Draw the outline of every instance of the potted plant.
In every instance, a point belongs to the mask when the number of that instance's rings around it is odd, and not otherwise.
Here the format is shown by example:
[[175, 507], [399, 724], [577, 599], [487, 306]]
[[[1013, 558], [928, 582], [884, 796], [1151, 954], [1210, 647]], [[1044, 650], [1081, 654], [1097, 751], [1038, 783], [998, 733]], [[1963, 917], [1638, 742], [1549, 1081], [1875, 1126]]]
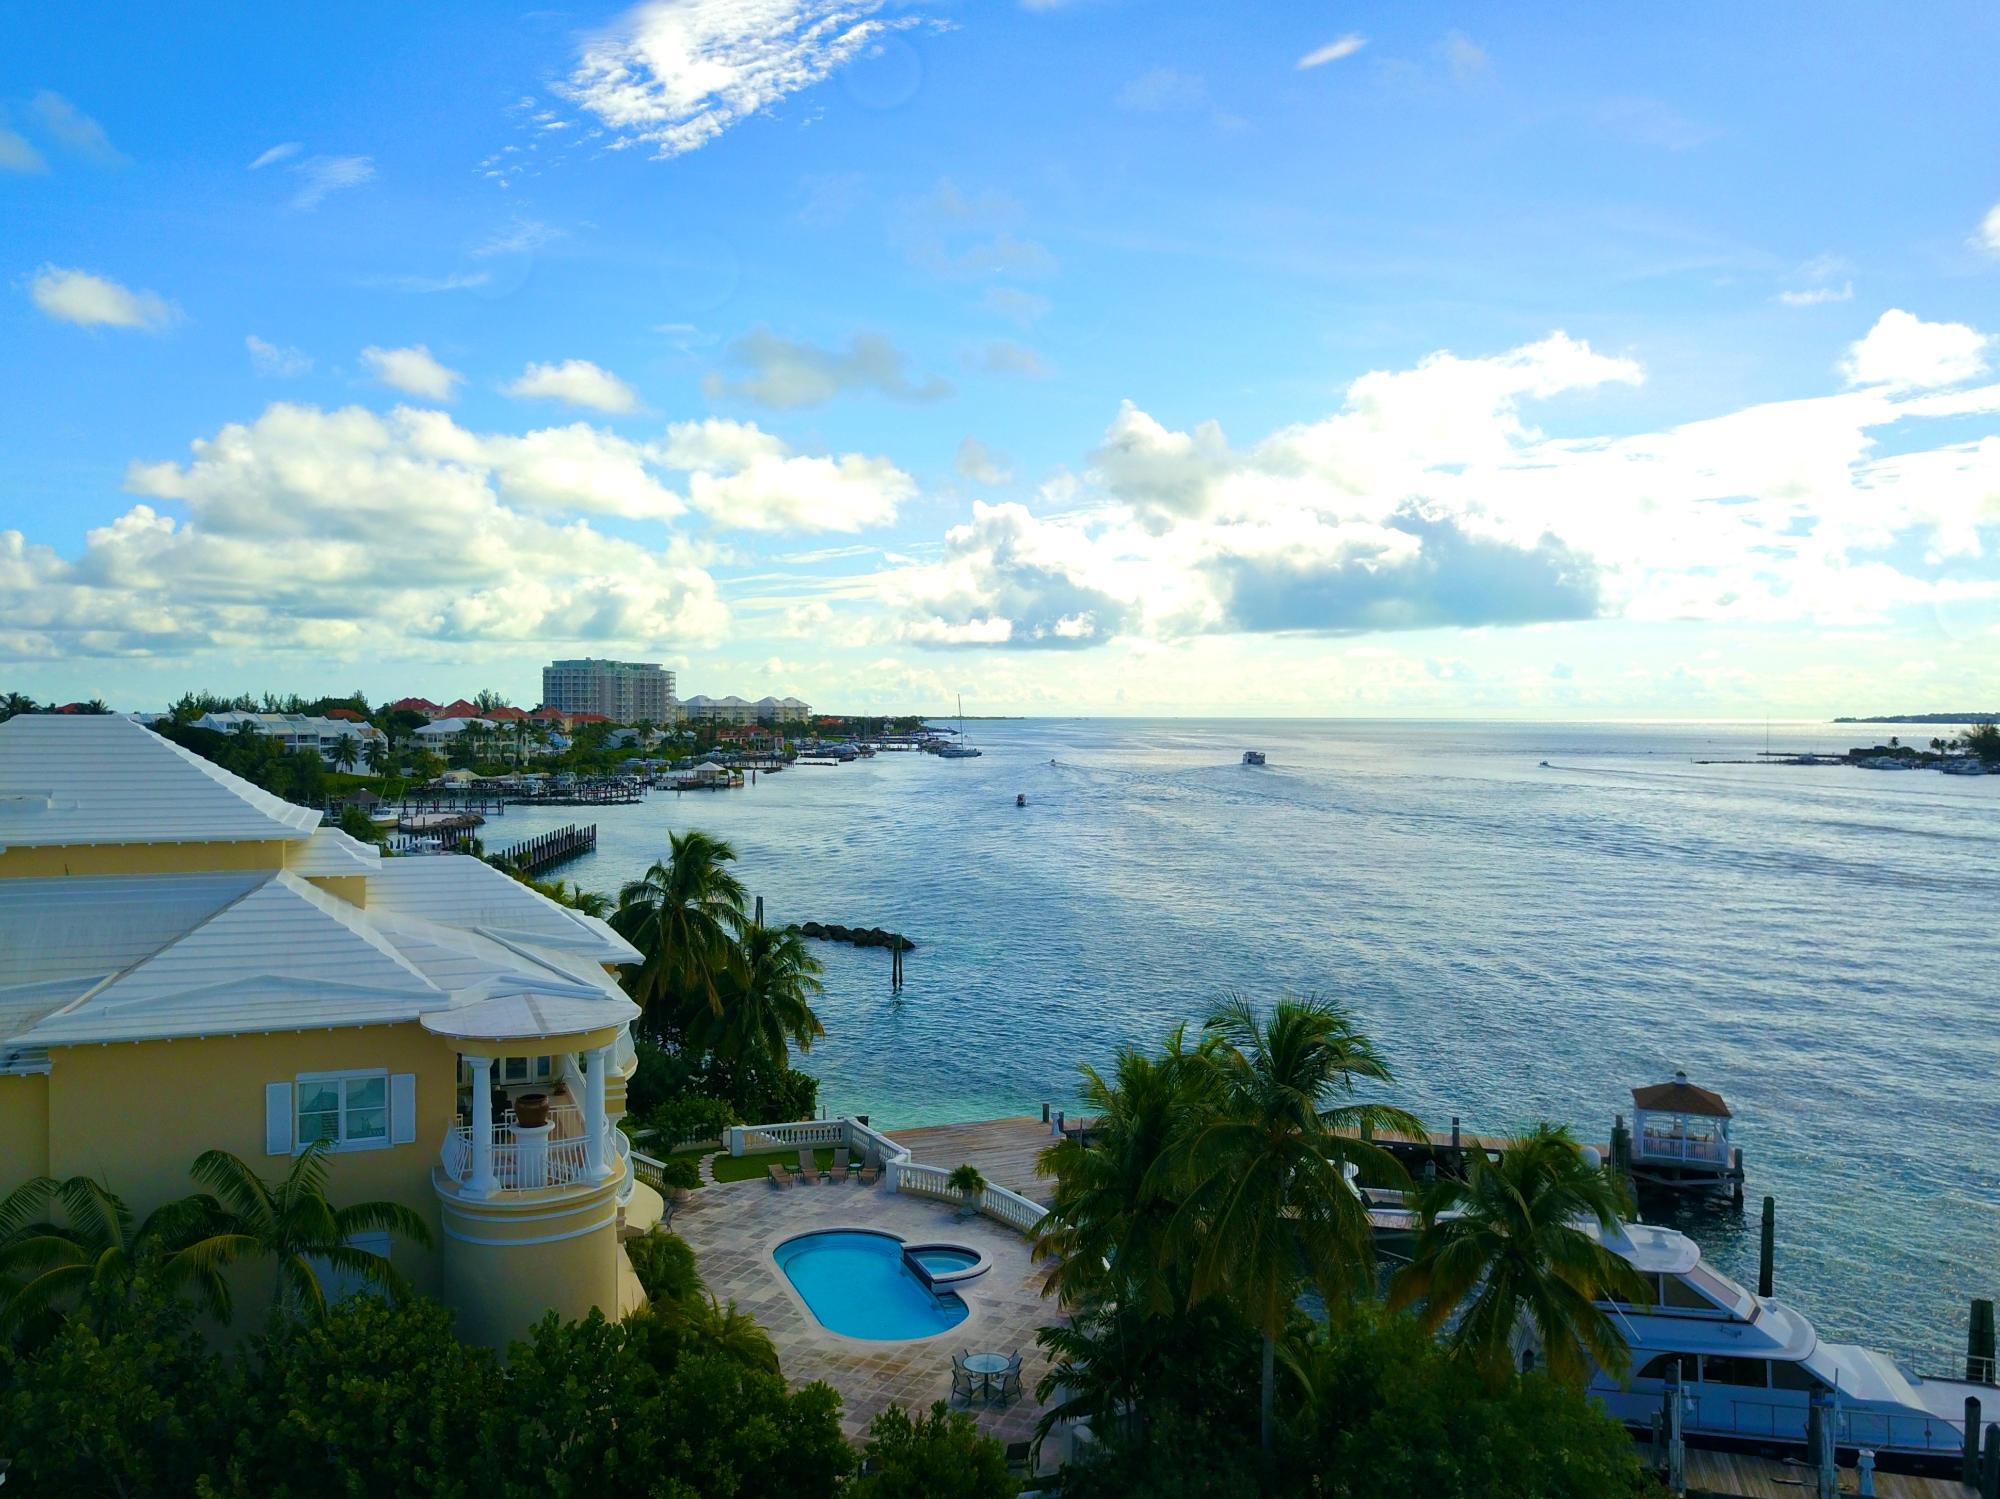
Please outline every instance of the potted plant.
[[947, 1180], [948, 1187], [957, 1192], [961, 1198], [960, 1218], [968, 1218], [977, 1212], [977, 1199], [987, 1186], [987, 1182], [978, 1168], [970, 1163], [964, 1163], [950, 1173]]
[[676, 1202], [688, 1201], [692, 1191], [701, 1184], [699, 1169], [695, 1161], [685, 1156], [667, 1158], [662, 1164], [659, 1174], [662, 1185]]

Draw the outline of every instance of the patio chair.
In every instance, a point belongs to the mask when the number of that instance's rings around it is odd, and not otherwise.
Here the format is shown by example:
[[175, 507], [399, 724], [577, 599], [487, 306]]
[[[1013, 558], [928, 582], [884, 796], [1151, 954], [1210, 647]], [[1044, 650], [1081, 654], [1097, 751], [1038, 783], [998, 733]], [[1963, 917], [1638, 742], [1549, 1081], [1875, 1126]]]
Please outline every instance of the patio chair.
[[1022, 1395], [1022, 1356], [1018, 1350], [1010, 1356], [1006, 1369], [998, 1376], [997, 1389], [992, 1392], [1003, 1407]]
[[958, 1357], [954, 1355], [952, 1368], [950, 1400], [954, 1404], [962, 1403], [969, 1407], [980, 1397], [983, 1378], [966, 1369]]
[[828, 1175], [835, 1183], [844, 1183], [848, 1180], [850, 1172], [848, 1146], [839, 1146], [834, 1149], [831, 1165], [828, 1170]]
[[768, 1174], [775, 1187], [790, 1187], [792, 1183], [792, 1175], [783, 1164], [773, 1163], [768, 1168]]
[[809, 1184], [817, 1185], [820, 1175], [815, 1162], [813, 1149], [807, 1147], [801, 1147], [798, 1153], [797, 1177]]
[[879, 1178], [881, 1166], [872, 1154], [864, 1158], [858, 1172], [858, 1179], [863, 1186], [871, 1185]]

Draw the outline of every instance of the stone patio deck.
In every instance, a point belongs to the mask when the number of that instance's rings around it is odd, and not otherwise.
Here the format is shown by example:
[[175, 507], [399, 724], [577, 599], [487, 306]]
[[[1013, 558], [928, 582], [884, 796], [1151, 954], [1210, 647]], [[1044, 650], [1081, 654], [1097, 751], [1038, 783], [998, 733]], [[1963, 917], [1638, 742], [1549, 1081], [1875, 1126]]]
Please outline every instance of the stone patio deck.
[[[1022, 1236], [982, 1216], [961, 1221], [949, 1204], [849, 1182], [775, 1188], [765, 1180], [704, 1186], [675, 1211], [670, 1228], [690, 1245], [708, 1290], [753, 1316], [773, 1337], [784, 1371], [795, 1387], [822, 1379], [843, 1396], [843, 1430], [858, 1440], [876, 1415], [893, 1403], [916, 1413], [951, 1394], [951, 1353], [961, 1349], [1022, 1354], [1024, 1395], [1006, 1409], [972, 1406], [971, 1413], [982, 1431], [1006, 1443], [1029, 1439], [1042, 1410], [1032, 1391], [1048, 1365], [1033, 1339], [1037, 1329], [1057, 1318], [1055, 1306], [1040, 1295], [1041, 1274]], [[911, 1239], [945, 1239], [976, 1247], [990, 1256], [991, 1269], [961, 1293], [970, 1310], [967, 1319], [940, 1336], [907, 1342], [872, 1342], [832, 1334], [811, 1315], [771, 1257], [777, 1244], [804, 1231], [861, 1227]]]
[[1031, 1115], [991, 1120], [888, 1131], [890, 1138], [911, 1150], [914, 1160], [950, 1169], [967, 1162], [974, 1164], [989, 1183], [1009, 1189], [1046, 1206], [1054, 1189], [1054, 1180], [1041, 1174], [1035, 1164], [1041, 1152], [1056, 1141], [1048, 1124]]

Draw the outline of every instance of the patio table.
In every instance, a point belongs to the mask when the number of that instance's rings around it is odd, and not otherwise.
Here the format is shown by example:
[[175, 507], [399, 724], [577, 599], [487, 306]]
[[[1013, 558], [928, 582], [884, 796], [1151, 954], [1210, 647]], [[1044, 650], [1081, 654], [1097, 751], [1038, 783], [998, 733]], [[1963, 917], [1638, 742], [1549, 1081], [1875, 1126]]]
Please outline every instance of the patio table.
[[967, 1356], [962, 1363], [967, 1372], [980, 1378], [981, 1400], [990, 1399], [991, 1391], [990, 1381], [993, 1376], [1006, 1374], [1011, 1360], [1005, 1355], [998, 1353], [975, 1353]]

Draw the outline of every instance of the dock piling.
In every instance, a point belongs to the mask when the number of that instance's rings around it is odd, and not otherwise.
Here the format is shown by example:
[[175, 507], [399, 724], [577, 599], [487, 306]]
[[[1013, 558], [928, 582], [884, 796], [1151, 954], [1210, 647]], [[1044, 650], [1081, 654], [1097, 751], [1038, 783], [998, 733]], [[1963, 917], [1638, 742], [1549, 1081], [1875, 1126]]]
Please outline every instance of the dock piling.
[[1774, 1275], [1775, 1211], [1775, 1198], [1769, 1194], [1763, 1198], [1759, 1249], [1758, 1296], [1769, 1298], [1773, 1295]]
[[2000, 1423], [1987, 1429], [1984, 1445], [1979, 1488], [1981, 1499], [2000, 1499]]
[[1996, 1371], [1996, 1329], [1994, 1300], [1987, 1298], [1974, 1298], [1971, 1303], [1967, 1345], [1966, 1378], [1968, 1382], [1987, 1384], [2000, 1383], [2000, 1371]]
[[1961, 1482], [1967, 1489], [1976, 1488], [1980, 1475], [1981, 1453], [1980, 1435], [1981, 1431], [1981, 1403], [1977, 1397], [1967, 1397], [1964, 1402], [1964, 1428], [1961, 1461]]

